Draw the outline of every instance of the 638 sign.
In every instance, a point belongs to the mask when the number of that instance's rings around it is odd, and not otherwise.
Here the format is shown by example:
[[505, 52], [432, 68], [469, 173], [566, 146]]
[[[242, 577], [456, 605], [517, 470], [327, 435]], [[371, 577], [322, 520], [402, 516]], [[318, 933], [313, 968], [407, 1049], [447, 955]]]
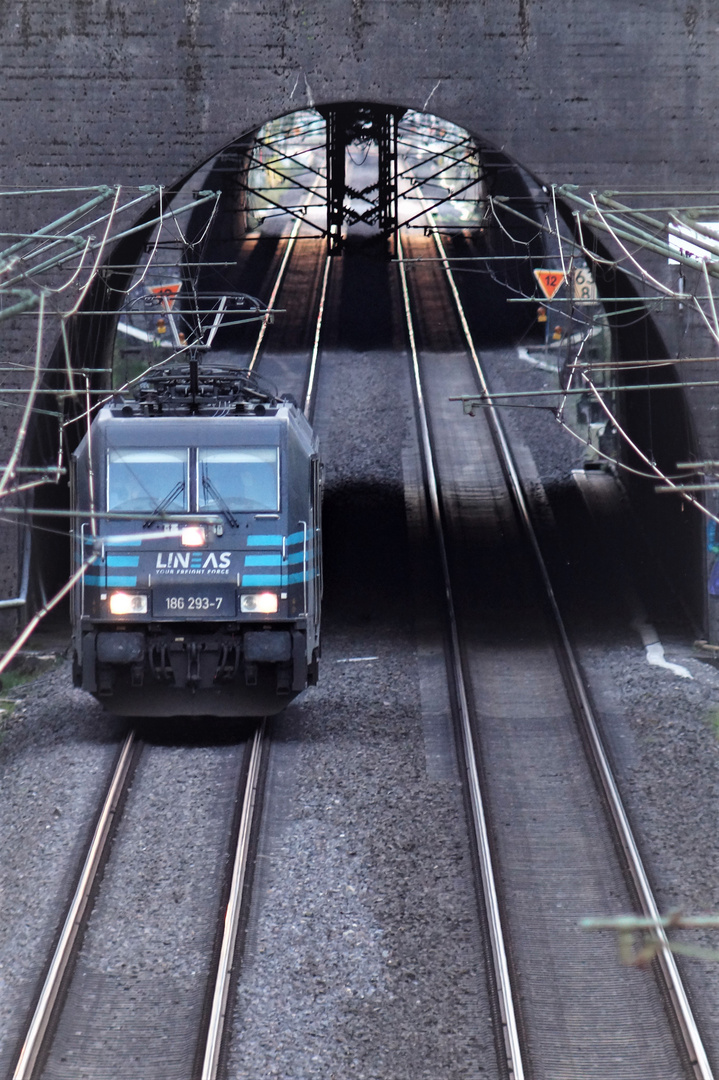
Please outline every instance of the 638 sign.
[[586, 267], [579, 267], [574, 270], [572, 274], [572, 288], [574, 299], [592, 302], [597, 301], [597, 291], [595, 282], [591, 273]]

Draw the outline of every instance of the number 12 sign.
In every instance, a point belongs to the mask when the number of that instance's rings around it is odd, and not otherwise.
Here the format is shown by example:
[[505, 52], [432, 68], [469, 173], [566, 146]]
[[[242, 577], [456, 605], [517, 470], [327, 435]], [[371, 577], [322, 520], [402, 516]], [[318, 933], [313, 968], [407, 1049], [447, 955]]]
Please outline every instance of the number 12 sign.
[[566, 275], [560, 271], [540, 269], [535, 269], [533, 273], [546, 299], [551, 300], [555, 295], [558, 290], [566, 280]]

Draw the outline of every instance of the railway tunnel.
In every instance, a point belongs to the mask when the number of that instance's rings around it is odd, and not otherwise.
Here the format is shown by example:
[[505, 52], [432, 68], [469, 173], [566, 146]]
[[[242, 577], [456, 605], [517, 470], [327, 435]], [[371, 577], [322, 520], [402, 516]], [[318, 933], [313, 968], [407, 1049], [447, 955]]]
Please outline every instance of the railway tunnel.
[[[85, 370], [92, 402], [177, 350], [202, 305], [208, 335], [223, 297], [228, 302], [210, 351], [261, 365], [283, 391], [302, 395], [307, 359], [317, 347], [320, 371], [315, 423], [336, 458], [327, 462], [325, 651], [321, 684], [276, 732], [280, 766], [261, 877], [280, 853], [264, 921], [271, 986], [242, 977], [231, 1070], [408, 1075], [493, 1072], [492, 1040], [503, 1043], [502, 1004], [476, 995], [481, 929], [465, 920], [473, 849], [461, 848], [462, 793], [440, 733], [445, 644], [438, 626], [428, 651], [423, 608], [440, 610], [416, 456], [402, 436], [413, 424], [407, 306], [442, 430], [444, 505], [452, 509], [453, 569], [468, 638], [483, 620], [490, 652], [518, 653], [509, 693], [480, 660], [470, 691], [490, 755], [484, 759], [503, 895], [520, 896], [509, 941], [531, 1071], [668, 1075], [661, 1011], [644, 1009], [650, 972], [620, 969], [611, 938], [576, 933], [579, 916], [634, 909], [613, 868], [620, 842], [583, 826], [593, 815], [594, 765], [586, 776], [555, 698], [545, 696], [551, 633], [529, 622], [534, 564], [502, 530], [501, 475], [466, 450], [486, 421], [482, 401], [469, 416], [443, 377], [444, 363], [468, 348], [459, 305], [520, 462], [543, 539], [551, 510], [572, 567], [549, 566], [573, 617], [571, 583], [582, 578], [581, 642], [632, 818], [662, 903], [690, 912], [717, 909], [711, 886], [714, 731], [706, 722], [716, 696], [712, 667], [690, 661], [695, 683], [647, 668], [636, 633], [620, 613], [610, 627], [598, 617], [622, 601], [623, 579], [609, 580], [604, 549], [617, 549], [658, 609], [672, 588], [688, 611], [676, 641], [686, 657], [694, 626], [719, 645], [706, 558], [710, 531], [695, 509], [659, 487], [657, 473], [686, 481], [677, 463], [705, 463], [704, 487], [718, 458], [716, 341], [691, 303], [701, 294], [710, 324], [710, 264], [677, 265], [667, 256], [668, 214], [682, 201], [717, 217], [716, 28], [710, 5], [666, 0], [631, 6], [576, 0], [498, 5], [427, 0], [142, 4], [10, 0], [0, 15], [4, 36], [1, 217], [6, 231], [37, 229], [70, 210], [81, 185], [162, 185], [172, 211], [161, 236], [151, 224], [161, 204], [150, 205], [110, 258], [67, 331], [81, 394], [65, 407], [62, 441], [68, 454], [86, 426]], [[191, 895], [215, 878], [225, 795], [240, 805], [195, 724], [180, 748], [137, 775], [127, 814], [142, 858], [110, 860], [90, 934], [109, 945], [80, 968], [80, 1014], [67, 1010], [48, 1068], [67, 1073], [94, 1046], [111, 1073], [134, 1067], [145, 1032], [166, 1073], [192, 1072], [187, 1005], [202, 988], [199, 965], [185, 994], [191, 912], [212, 932], [215, 917]], [[91, 820], [115, 735], [82, 705], [68, 709], [59, 679], [41, 709], [4, 728], [7, 913], [8, 1002], [22, 1020], [60, 913], [48, 900], [80, 850], [67, 842]], [[68, 578], [69, 489], [65, 481], [35, 488], [35, 506], [61, 515], [38, 520], [28, 537], [29, 613]], [[630, 192], [644, 215], [662, 207], [661, 226], [625, 216], [611, 226], [660, 243], [648, 270], [668, 293], [653, 293], [614, 238], [581, 220], [578, 200], [552, 186], [578, 184], [581, 198]], [[63, 348], [57, 343], [27, 442], [28, 466], [58, 461], [57, 388], [66, 386]], [[588, 517], [572, 472], [590, 479], [620, 478], [625, 492], [620, 521]], [[716, 1062], [717, 994], [705, 965], [686, 964], [689, 991]], [[106, 986], [126, 942], [142, 979]], [[21, 593], [13, 549], [0, 565], [0, 598]], [[4, 363], [27, 363], [33, 349], [6, 334]], [[548, 853], [595, 869], [577, 884]], [[31, 211], [16, 211], [15, 184], [39, 193]], [[152, 926], [178, 953], [147, 951]], [[27, 384], [6, 371], [4, 406]], [[0, 445], [13, 446], [7, 407], [0, 412]], [[593, 631], [620, 628], [608, 653]], [[148, 907], [148, 884], [160, 876], [166, 887]], [[575, 797], [558, 805], [553, 797], [567, 779]], [[281, 1040], [270, 1000], [286, 1011]], [[115, 897], [124, 922], [103, 921]], [[495, 498], [494, 534], [482, 517]], [[9, 1068], [14, 1027], [0, 1054]], [[277, 311], [258, 342], [267, 305]], [[621, 238], [638, 262], [647, 250]]]
[[[188, 329], [198, 303], [207, 322], [223, 296], [235, 312], [217, 323], [212, 352], [244, 365], [258, 361], [280, 389], [300, 395], [303, 387], [292, 384], [293, 362], [300, 352], [341, 350], [375, 355], [381, 385], [383, 352], [408, 348], [397, 295], [397, 267], [402, 261], [408, 273], [449, 264], [474, 344], [492, 356], [499, 403], [518, 432], [533, 432], [538, 447], [561, 433], [567, 437], [544, 478], [561, 513], [572, 468], [608, 469], [620, 475], [641, 526], [632, 561], [647, 578], [666, 573], [696, 630], [707, 628], [701, 525], [678, 501], [659, 497], [642, 471], [632, 443], [666, 474], [697, 455], [691, 420], [675, 369], [662, 368], [663, 391], [641, 388], [652, 379], [640, 362], [667, 358], [661, 335], [648, 310], [638, 314], [637, 288], [595, 236], [578, 252], [571, 208], [551, 201], [547, 177], [537, 177], [481, 136], [442, 117], [393, 104], [341, 102], [284, 114], [239, 137], [169, 189], [173, 199], [217, 191], [216, 202], [201, 202], [172, 240], [142, 230], [117, 247], [91, 295], [70, 329], [70, 350], [75, 367], [99, 369], [91, 378], [95, 393], [122, 386], [172, 352], [172, 326]], [[388, 584], [386, 550], [403, 526], [402, 491], [378, 490], [358, 476], [356, 489], [331, 492], [326, 527], [337, 534], [325, 550], [342, 553], [361, 535], [379, 583]], [[53, 530], [34, 529], [31, 553], [31, 603], [37, 606], [66, 580], [70, 553]], [[457, 348], [457, 314], [439, 279], [424, 301], [429, 348]], [[39, 412], [28, 439], [28, 460], [50, 460], [58, 438], [52, 421]], [[63, 483], [37, 490], [35, 510], [67, 508], [70, 488]], [[63, 436], [68, 453], [83, 434], [83, 406], [74, 405], [76, 416], [66, 415]], [[561, 272], [569, 252], [571, 269], [554, 295], [544, 295], [542, 275]], [[579, 357], [593, 378], [592, 390], [570, 385]], [[157, 308], [155, 297], [168, 285], [177, 291], [171, 311]], [[59, 345], [45, 381], [50, 389], [65, 361]], [[252, 316], [255, 303], [277, 309], [271, 325]], [[580, 528], [570, 542], [580, 548], [586, 543]], [[316, 317], [320, 304], [325, 314], [319, 336]]]

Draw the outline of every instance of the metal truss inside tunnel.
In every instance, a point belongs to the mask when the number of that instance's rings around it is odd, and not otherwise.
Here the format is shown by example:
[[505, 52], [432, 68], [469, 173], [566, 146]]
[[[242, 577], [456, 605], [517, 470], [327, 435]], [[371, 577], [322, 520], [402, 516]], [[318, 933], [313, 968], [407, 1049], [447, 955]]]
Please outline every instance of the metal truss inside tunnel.
[[[398, 229], [412, 227], [430, 210], [444, 213], [445, 225], [477, 222], [484, 211], [486, 172], [478, 144], [469, 133], [444, 120], [401, 108], [364, 104], [343, 104], [296, 112], [271, 122], [225, 151], [217, 167], [233, 176], [237, 191], [245, 196], [247, 209], [258, 224], [277, 214], [296, 216], [325, 238], [331, 255], [342, 252], [349, 230], [380, 238], [393, 246]], [[325, 210], [322, 216], [308, 214], [307, 199], [310, 194], [319, 198]]]

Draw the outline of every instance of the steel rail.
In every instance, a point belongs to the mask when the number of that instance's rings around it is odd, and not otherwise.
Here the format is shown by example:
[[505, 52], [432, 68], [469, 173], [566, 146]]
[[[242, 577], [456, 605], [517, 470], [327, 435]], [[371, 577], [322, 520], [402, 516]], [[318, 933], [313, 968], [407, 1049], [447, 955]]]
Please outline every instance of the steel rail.
[[210, 1012], [201, 1076], [201, 1080], [215, 1080], [218, 1074], [220, 1056], [226, 1025], [229, 990], [234, 967], [234, 959], [246, 877], [249, 849], [264, 748], [266, 744], [266, 722], [264, 718], [256, 729], [252, 745], [237, 841], [229, 896], [224, 916], [224, 928]]
[[[289, 235], [282, 261], [266, 308], [271, 311], [280, 289], [296, 238], [302, 223], [302, 219], [297, 218]], [[270, 320], [269, 314], [265, 314], [263, 318], [258, 336], [248, 368], [249, 372], [253, 370], [258, 359], [259, 354]]]
[[662, 945], [658, 953], [658, 963], [690, 1063], [697, 1080], [713, 1080], [714, 1075], [665, 931], [645, 868], [604, 747], [599, 728], [579, 666], [566, 629], [534, 528], [517, 467], [499, 415], [492, 403], [492, 397], [477, 353], [440, 234], [433, 223], [432, 231], [439, 254], [444, 257], [444, 268], [483, 397], [487, 403], [486, 414], [510, 487], [521, 524], [534, 555], [563, 652], [568, 682], [574, 697], [610, 813], [644, 917], [656, 925], [656, 935]]
[[307, 385], [303, 407], [304, 415], [311, 421], [314, 408], [314, 397], [317, 375], [320, 339], [324, 316], [327, 291], [332, 260], [332, 256], [327, 254], [320, 294], [312, 353], [310, 363]]
[[[332, 257], [326, 256], [320, 293], [315, 330], [303, 406], [304, 415], [310, 420], [313, 412], [317, 376], [321, 331], [323, 324]], [[303, 219], [297, 218], [291, 231], [267, 307], [271, 309], [282, 285], [292, 251], [297, 240]], [[261, 348], [269, 322], [265, 315], [248, 368], [251, 372], [258, 363]], [[316, 181], [311, 190], [311, 194], [316, 194], [319, 185]], [[310, 201], [309, 195], [302, 205], [306, 208]]]
[[136, 744], [134, 731], [130, 731], [124, 741], [69, 910], [12, 1076], [12, 1080], [30, 1080], [52, 1019], [61, 987], [70, 965], [78, 936], [83, 926], [89, 900], [98, 871], [107, 850], [118, 805], [130, 777], [133, 753]]
[[[135, 736], [132, 731], [125, 740], [65, 923], [11, 1080], [31, 1080], [72, 956], [98, 870], [106, 850], [115, 813], [130, 772]], [[267, 740], [267, 723], [264, 717], [254, 734], [245, 786], [228, 899], [223, 916], [223, 932], [209, 1013], [202, 1064], [201, 1080], [216, 1080], [226, 1028], [228, 1000], [233, 973], [238, 930], [242, 912], [250, 843], [255, 815], [259, 782]], [[325, 266], [309, 380], [304, 405], [305, 414], [309, 410], [316, 378], [317, 354], [330, 266], [329, 256]], [[280, 287], [301, 222], [299, 218], [295, 223], [286, 248], [270, 302], [270, 308]], [[250, 368], [257, 362], [266, 324], [265, 320], [254, 351]]]
[[463, 670], [448, 558], [444, 538], [435, 465], [424, 398], [405, 267], [402, 258], [401, 235], [397, 235], [400, 276], [411, 355], [422, 453], [427, 481], [432, 518], [439, 548], [445, 597], [449, 614], [451, 665], [457, 700], [472, 813], [497, 987], [507, 1065], [512, 1080], [524, 1080], [525, 1074], [501, 917], [498, 893], [492, 862], [488, 829], [473, 739], [468, 698]]
[[[685, 380], [681, 382], [663, 383], [611, 384], [599, 388], [608, 392], [627, 392], [668, 389], [714, 387], [719, 386], [719, 380]], [[555, 389], [496, 392], [492, 395], [494, 402], [526, 398], [550, 397], [558, 395], [562, 397], [569, 396], [576, 396], [590, 392], [586, 387], [559, 387]], [[486, 403], [486, 398], [482, 395], [461, 395], [450, 399], [464, 402], [468, 405], [475, 404], [479, 406]], [[586, 370], [594, 371], [593, 367], [586, 365]]]
[[[271, 312], [282, 284], [289, 260], [301, 227], [306, 218], [295, 216], [295, 221], [289, 236], [283, 257], [266, 309]], [[257, 363], [260, 351], [269, 323], [269, 316], [265, 313], [249, 365], [248, 370], [252, 371]], [[317, 181], [309, 190], [309, 194], [302, 205], [305, 210], [310, 206], [310, 198], [317, 193], [319, 182]]]
[[[230, 985], [234, 971], [234, 962], [247, 868], [250, 841], [255, 817], [257, 794], [264, 750], [267, 744], [265, 717], [255, 732], [251, 750], [233, 867], [230, 891], [224, 917], [224, 928], [211, 1004], [200, 1080], [216, 1080], [219, 1071], [221, 1052], [225, 1035]], [[303, 407], [304, 414], [309, 417], [312, 409], [321, 329], [331, 262], [331, 256], [326, 256], [313, 349]], [[273, 298], [279, 288], [300, 223], [296, 221], [273, 292]], [[253, 358], [253, 364], [259, 356], [259, 340]]]

